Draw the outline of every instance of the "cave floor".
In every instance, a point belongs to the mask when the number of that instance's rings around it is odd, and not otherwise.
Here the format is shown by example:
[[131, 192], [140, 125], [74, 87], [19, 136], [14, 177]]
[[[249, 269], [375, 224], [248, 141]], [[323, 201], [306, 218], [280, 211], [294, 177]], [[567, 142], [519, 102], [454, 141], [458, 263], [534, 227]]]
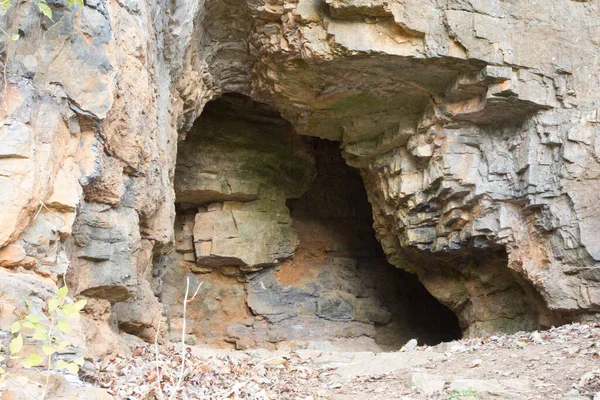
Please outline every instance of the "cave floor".
[[[178, 392], [174, 398], [206, 399], [483, 399], [594, 399], [600, 398], [600, 323], [567, 325], [540, 332], [523, 332], [511, 335], [493, 336], [482, 339], [465, 339], [429, 347], [404, 348], [400, 351], [384, 353], [360, 352], [325, 352], [317, 350], [303, 350], [271, 352], [266, 350], [238, 351], [190, 347], [186, 362], [183, 392]], [[174, 345], [157, 347], [145, 344], [135, 346], [130, 357], [112, 356], [97, 361], [90, 379], [118, 398], [152, 399], [163, 398], [155, 393], [160, 386], [168, 399], [180, 369], [179, 346]], [[158, 358], [161, 377], [157, 376], [156, 362]]]

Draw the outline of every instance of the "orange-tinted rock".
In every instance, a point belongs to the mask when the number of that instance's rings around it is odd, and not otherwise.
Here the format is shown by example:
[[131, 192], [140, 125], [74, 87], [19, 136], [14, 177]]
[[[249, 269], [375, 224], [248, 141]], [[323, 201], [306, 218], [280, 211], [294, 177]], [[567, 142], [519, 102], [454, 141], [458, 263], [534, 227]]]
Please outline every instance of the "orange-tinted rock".
[[0, 249], [0, 266], [5, 267], [11, 267], [17, 265], [26, 258], [26, 253], [22, 246], [11, 244]]

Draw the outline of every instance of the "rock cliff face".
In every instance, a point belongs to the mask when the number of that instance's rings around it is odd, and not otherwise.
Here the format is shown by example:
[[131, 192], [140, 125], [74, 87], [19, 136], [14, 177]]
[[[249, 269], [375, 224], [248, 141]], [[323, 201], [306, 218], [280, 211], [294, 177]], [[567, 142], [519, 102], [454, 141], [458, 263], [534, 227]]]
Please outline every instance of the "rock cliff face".
[[[3, 72], [0, 114], [0, 331], [5, 333], [30, 297], [35, 310], [66, 281], [73, 295], [91, 299], [74, 336], [74, 350], [94, 354], [122, 343], [121, 331], [149, 340], [182, 330], [180, 310], [186, 275], [207, 282], [189, 320], [196, 341], [218, 344], [227, 341], [241, 347], [352, 339], [394, 347], [420, 331], [432, 341], [450, 338], [456, 323], [443, 306], [453, 311], [464, 335], [481, 335], [597, 318], [600, 308], [600, 207], [596, 196], [600, 186], [599, 5], [593, 1], [407, 0], [321, 0], [89, 1], [81, 9], [57, 0], [49, 2], [55, 18], [39, 17], [33, 3], [24, 3], [0, 15], [1, 28], [21, 35], [17, 42], [0, 36]], [[416, 319], [424, 304], [441, 314], [442, 328]], [[347, 164], [360, 170], [360, 181], [346, 165], [334, 162], [338, 146]], [[407, 272], [413, 273], [441, 306]], [[359, 199], [364, 189], [371, 207]]]

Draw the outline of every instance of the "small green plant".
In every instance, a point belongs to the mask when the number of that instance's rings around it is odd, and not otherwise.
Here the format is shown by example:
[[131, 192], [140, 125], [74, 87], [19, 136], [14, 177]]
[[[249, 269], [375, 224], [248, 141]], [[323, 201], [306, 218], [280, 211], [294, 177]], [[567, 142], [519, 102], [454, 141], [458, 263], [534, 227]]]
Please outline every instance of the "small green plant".
[[[83, 357], [67, 362], [54, 356], [58, 352], [71, 344], [67, 341], [61, 339], [61, 333], [67, 334], [71, 331], [70, 318], [79, 315], [87, 303], [85, 299], [73, 303], [67, 300], [68, 288], [64, 286], [58, 290], [57, 297], [48, 299], [46, 303], [45, 318], [39, 318], [30, 311], [19, 320], [13, 323], [10, 328], [13, 337], [9, 345], [8, 354], [11, 360], [17, 360], [25, 369], [42, 369], [48, 371], [56, 371], [67, 370], [74, 374], [78, 373], [80, 367], [83, 363]], [[7, 380], [23, 383], [23, 377], [10, 375], [8, 371], [0, 367], [0, 385]], [[29, 352], [27, 356], [22, 356], [26, 336], [29, 337], [34, 347], [41, 349], [41, 353]], [[0, 355], [0, 362], [4, 361], [5, 356]], [[30, 302], [26, 301], [29, 310], [31, 306]], [[25, 383], [29, 380], [25, 378]]]
[[455, 390], [449, 393], [449, 399], [467, 398], [469, 397], [476, 398], [476, 394], [474, 390], [470, 388], [466, 389], [460, 390]]
[[[52, 20], [53, 16], [52, 8], [48, 7], [47, 0], [34, 0], [33, 2], [37, 7], [40, 13]], [[14, 6], [18, 6], [25, 1], [18, 0], [14, 3], [10, 0], [0, 0], [0, 9], [4, 10], [8, 10]], [[18, 33], [12, 34], [10, 32], [6, 32], [4, 29], [0, 28], [1, 32], [15, 42], [17, 40], [21, 37]], [[83, 8], [83, 0], [67, 0], [69, 7], [71, 7], [76, 4]]]

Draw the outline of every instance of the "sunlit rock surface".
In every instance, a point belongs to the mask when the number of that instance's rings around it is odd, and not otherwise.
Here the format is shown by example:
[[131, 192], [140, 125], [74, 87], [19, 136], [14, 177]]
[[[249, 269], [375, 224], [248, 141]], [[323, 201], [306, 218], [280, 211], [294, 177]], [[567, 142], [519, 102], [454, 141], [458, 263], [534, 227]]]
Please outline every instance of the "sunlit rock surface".
[[[600, 207], [597, 194], [600, 187], [599, 5], [592, 1], [425, 1], [258, 0], [151, 2], [95, 0], [80, 8], [53, 2], [54, 20], [40, 17], [33, 3], [0, 14], [0, 28], [19, 30], [19, 41], [0, 35], [3, 68], [0, 116], [0, 265], [7, 282], [19, 282], [30, 295], [43, 300], [65, 279], [75, 295], [93, 299], [83, 321], [88, 350], [95, 353], [114, 346], [117, 331], [131, 332], [149, 341], [179, 329], [170, 312], [182, 300], [186, 276], [216, 281], [231, 294], [211, 305], [217, 314], [230, 307], [253, 318], [261, 313], [245, 303], [259, 281], [302, 255], [302, 227], [294, 223], [291, 201], [309, 192], [315, 173], [314, 152], [300, 134], [338, 141], [347, 163], [360, 171], [371, 209], [376, 236], [390, 264], [416, 275], [429, 292], [456, 315], [464, 335], [481, 335], [597, 318], [600, 307]], [[359, 324], [368, 338], [386, 317], [373, 300], [363, 314], [352, 290], [328, 289], [308, 315], [319, 320]], [[242, 123], [232, 128], [240, 142], [228, 142], [219, 130], [193, 131], [206, 103], [222, 95], [252, 100]], [[222, 338], [250, 337], [249, 346], [260, 345], [254, 321], [251, 334], [208, 326], [196, 331], [197, 341], [213, 329]], [[1, 293], [3, 330], [13, 308], [23, 307], [25, 299], [11, 294]], [[281, 118], [272, 139], [264, 135], [276, 112]], [[234, 215], [244, 223], [230, 232]], [[213, 117], [226, 125], [232, 114]], [[280, 329], [266, 319], [266, 331]], [[250, 301], [260, 310], [265, 300]]]

